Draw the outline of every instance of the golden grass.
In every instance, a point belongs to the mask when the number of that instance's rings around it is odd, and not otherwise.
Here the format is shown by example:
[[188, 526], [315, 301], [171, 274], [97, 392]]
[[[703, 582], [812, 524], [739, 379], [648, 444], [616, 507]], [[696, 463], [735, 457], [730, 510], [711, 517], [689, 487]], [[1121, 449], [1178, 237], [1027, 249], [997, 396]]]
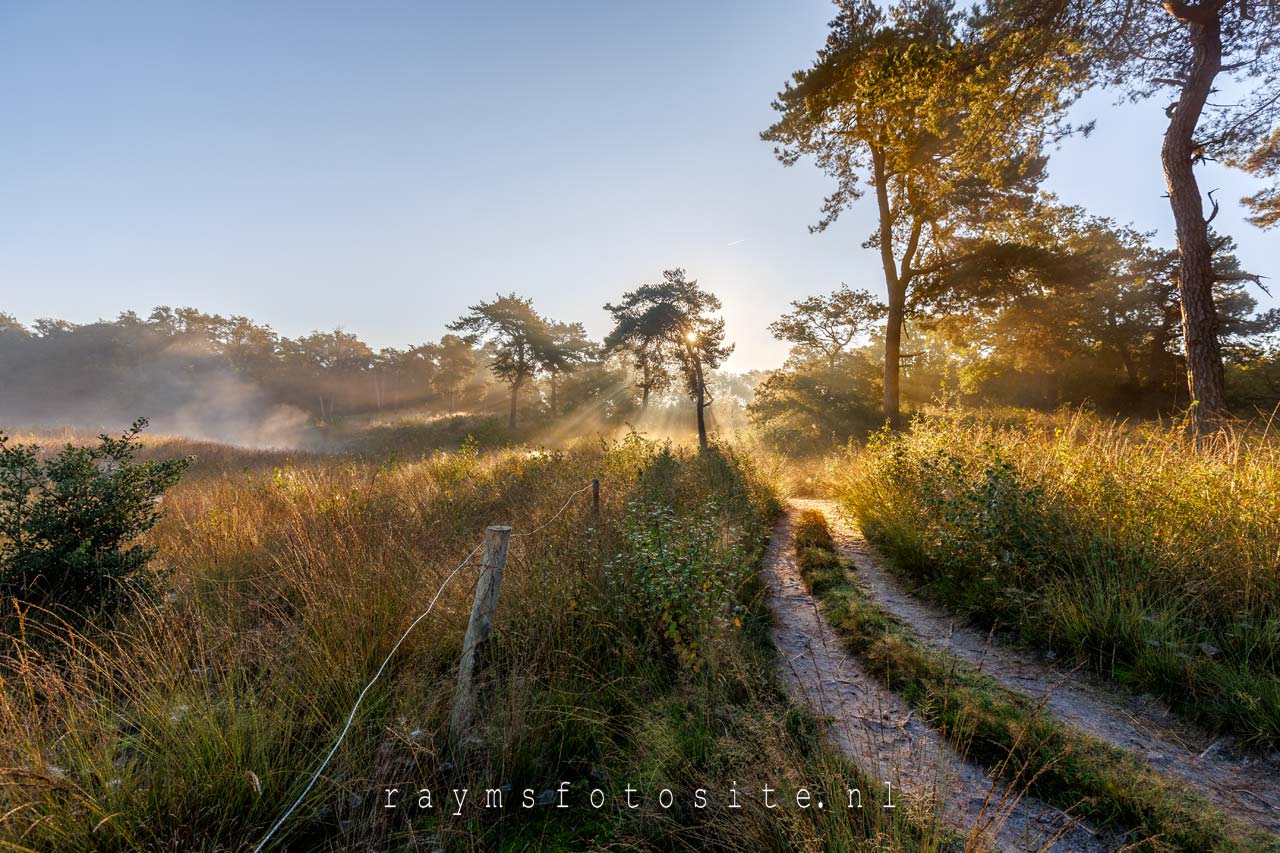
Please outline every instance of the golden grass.
[[1213, 728], [1227, 729], [1266, 749], [1280, 744], [1280, 439], [1263, 429], [1223, 433], [1199, 447], [1177, 427], [1104, 421], [1081, 411], [1052, 417], [1029, 415], [988, 419], [970, 414], [945, 413], [921, 418], [901, 437], [882, 436], [849, 455], [836, 484], [844, 504], [857, 516], [869, 538], [888, 552], [900, 570], [926, 581], [933, 596], [978, 619], [1016, 629], [1033, 642], [1054, 648], [1138, 689], [1162, 694], [1189, 716]]
[[[490, 849], [496, 846], [659, 846], [674, 832], [692, 846], [732, 850], [860, 848], [869, 837], [912, 848], [922, 841], [907, 821], [889, 822], [871, 807], [862, 813], [727, 811], [722, 799], [707, 810], [624, 809], [450, 814], [442, 799], [452, 787], [512, 786], [511, 799], [570, 779], [580, 799], [594, 779], [617, 805], [626, 783], [667, 783], [686, 796], [702, 783], [856, 785], [857, 773], [822, 745], [815, 722], [783, 701], [770, 676], [765, 612], [754, 572], [732, 594], [745, 610], [741, 619], [708, 620], [697, 671], [682, 665], [623, 583], [611, 582], [601, 567], [626, 556], [637, 507], [659, 501], [681, 517], [715, 515], [724, 531], [722, 548], [739, 548], [755, 564], [773, 503], [766, 479], [732, 451], [701, 453], [634, 440], [585, 442], [557, 452], [520, 448], [433, 454], [413, 459], [248, 451], [154, 439], [147, 452], [197, 454], [201, 463], [164, 499], [165, 517], [152, 532], [163, 591], [112, 626], [75, 631], [40, 613], [26, 613], [0, 662], [0, 847], [15, 850], [241, 850], [251, 848], [302, 789], [341, 726], [357, 694], [392, 645], [490, 523], [511, 523], [519, 535], [551, 517], [569, 494], [595, 476], [603, 480], [601, 515], [590, 517], [586, 494], [535, 537], [514, 539], [485, 677], [478, 751], [463, 763], [450, 756], [445, 726], [475, 570], [464, 570], [398, 652], [319, 784], [274, 842], [294, 849]], [[380, 808], [384, 787], [434, 788], [438, 807], [425, 813]]]

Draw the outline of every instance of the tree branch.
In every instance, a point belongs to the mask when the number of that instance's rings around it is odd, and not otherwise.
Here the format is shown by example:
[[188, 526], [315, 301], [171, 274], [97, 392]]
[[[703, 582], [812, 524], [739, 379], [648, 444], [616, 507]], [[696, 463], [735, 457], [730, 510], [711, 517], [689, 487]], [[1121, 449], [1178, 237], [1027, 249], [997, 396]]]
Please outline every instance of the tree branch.
[[1216, 272], [1213, 279], [1218, 282], [1247, 281], [1252, 282], [1262, 290], [1267, 296], [1271, 296], [1270, 290], [1264, 285], [1262, 280], [1265, 276], [1246, 272]]

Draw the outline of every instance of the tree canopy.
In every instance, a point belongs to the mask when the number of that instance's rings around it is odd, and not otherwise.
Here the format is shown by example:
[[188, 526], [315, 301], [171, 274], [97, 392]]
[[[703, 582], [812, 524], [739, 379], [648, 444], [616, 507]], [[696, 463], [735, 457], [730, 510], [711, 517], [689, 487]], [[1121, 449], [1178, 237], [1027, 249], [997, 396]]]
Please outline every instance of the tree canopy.
[[707, 374], [721, 364], [733, 350], [733, 345], [726, 343], [724, 320], [714, 314], [722, 308], [719, 298], [699, 286], [697, 280], [687, 280], [684, 269], [664, 270], [662, 282], [644, 285], [624, 294], [620, 302], [604, 306], [616, 319], [617, 324], [606, 340], [606, 346], [625, 347], [645, 360], [642, 364], [654, 375], [673, 370], [682, 377], [689, 396], [695, 403], [700, 446], [707, 447], [705, 409], [713, 400], [708, 392]]
[[509, 428], [516, 429], [518, 395], [521, 387], [553, 358], [553, 338], [550, 325], [533, 309], [531, 300], [511, 293], [505, 296], [497, 295], [491, 302], [482, 301], [469, 307], [469, 313], [448, 325], [450, 330], [467, 333], [465, 340], [472, 344], [482, 340], [492, 347], [491, 372], [502, 381], [510, 385]]
[[[870, 186], [876, 198], [879, 225], [863, 244], [879, 251], [888, 297], [884, 368], [884, 415], [891, 424], [899, 423], [899, 368], [903, 325], [912, 308], [916, 277], [984, 249], [978, 239], [990, 222], [1027, 209], [1044, 171], [1044, 146], [1072, 130], [1061, 118], [1074, 90], [1047, 74], [1029, 73], [1003, 37], [995, 37], [1001, 20], [983, 7], [962, 15], [944, 0], [894, 3], [884, 10], [870, 0], [840, 0], [827, 42], [810, 68], [797, 72], [773, 104], [781, 118], [762, 134], [786, 166], [808, 155], [837, 183], [812, 231], [825, 231]], [[1053, 69], [1071, 75], [1070, 65]]]
[[858, 338], [870, 332], [886, 313], [886, 307], [868, 291], [861, 289], [854, 291], [843, 283], [838, 290], [827, 296], [811, 296], [791, 303], [794, 310], [770, 324], [769, 328], [774, 337], [789, 342], [804, 355], [823, 359], [830, 367], [834, 367], [840, 356]]

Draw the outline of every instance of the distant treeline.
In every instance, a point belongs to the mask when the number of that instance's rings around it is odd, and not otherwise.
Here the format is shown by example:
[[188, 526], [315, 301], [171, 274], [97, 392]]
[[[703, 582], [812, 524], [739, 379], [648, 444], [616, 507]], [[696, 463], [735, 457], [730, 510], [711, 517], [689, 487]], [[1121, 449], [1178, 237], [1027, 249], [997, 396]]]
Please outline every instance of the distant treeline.
[[8, 315], [0, 315], [0, 370], [5, 376], [0, 415], [9, 423], [116, 423], [145, 414], [168, 428], [187, 429], [201, 423], [201, 433], [218, 434], [219, 427], [260, 421], [285, 407], [302, 419], [375, 409], [379, 406], [432, 402], [445, 407], [471, 404], [485, 394], [484, 362], [478, 353], [456, 336], [412, 349], [375, 351], [353, 334], [338, 330], [291, 339], [245, 317], [206, 314], [195, 309], [160, 306], [145, 318], [128, 311], [114, 320], [78, 325], [59, 320], [39, 319], [28, 330]]
[[[506, 413], [511, 387], [492, 372], [502, 358], [502, 342], [455, 334], [413, 347], [373, 349], [355, 334], [340, 329], [290, 338], [244, 316], [226, 317], [189, 308], [159, 306], [145, 317], [133, 312], [83, 325], [43, 318], [26, 327], [9, 315], [0, 313], [0, 422], [7, 426], [70, 424], [113, 427], [142, 415], [151, 418], [158, 430], [258, 444], [292, 443], [297, 428], [342, 417], [410, 408], [425, 413], [479, 412]], [[580, 358], [554, 372], [539, 371], [520, 400], [522, 412], [568, 414], [590, 406], [593, 418], [620, 422], [637, 414], [642, 399], [623, 354], [609, 354], [584, 339]], [[750, 396], [750, 379], [723, 376], [726, 386], [741, 396]]]

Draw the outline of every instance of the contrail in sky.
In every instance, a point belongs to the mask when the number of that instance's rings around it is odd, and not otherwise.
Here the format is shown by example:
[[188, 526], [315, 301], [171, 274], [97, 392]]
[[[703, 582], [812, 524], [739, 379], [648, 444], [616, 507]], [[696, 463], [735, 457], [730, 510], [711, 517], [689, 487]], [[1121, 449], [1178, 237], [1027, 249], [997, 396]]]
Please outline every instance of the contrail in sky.
[[727, 246], [734, 246], [745, 242], [745, 239], [740, 239], [728, 243]]

